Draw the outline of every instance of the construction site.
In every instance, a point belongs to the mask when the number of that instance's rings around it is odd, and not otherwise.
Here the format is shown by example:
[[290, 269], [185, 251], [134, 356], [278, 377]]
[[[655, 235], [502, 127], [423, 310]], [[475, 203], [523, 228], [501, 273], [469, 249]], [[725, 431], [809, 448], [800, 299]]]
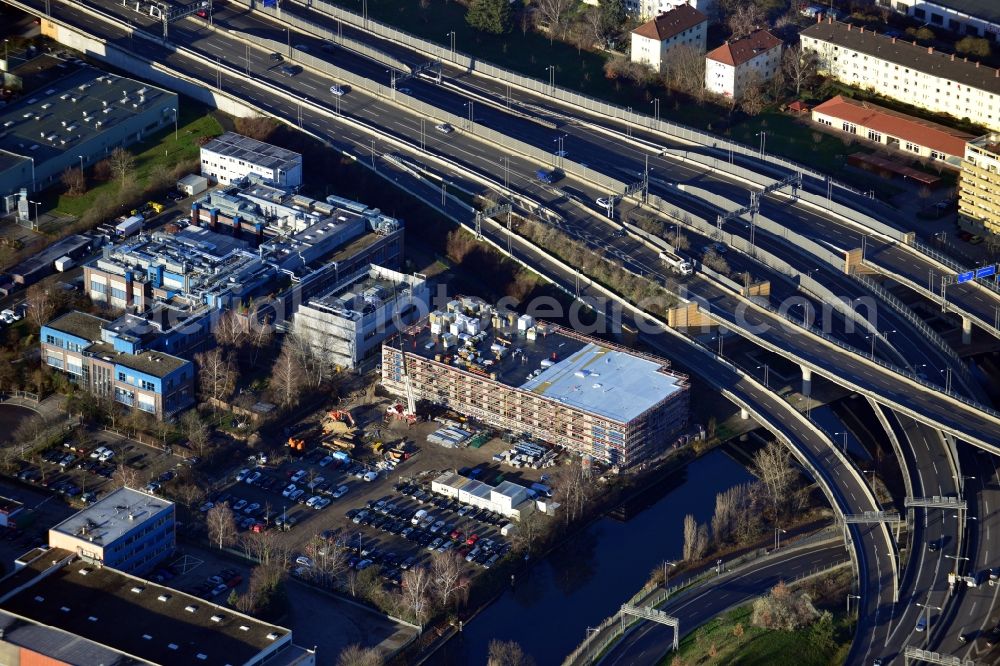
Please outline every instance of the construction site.
[[626, 469], [654, 458], [672, 447], [688, 422], [689, 384], [687, 376], [670, 370], [667, 360], [639, 353], [510, 311], [500, 311], [478, 298], [462, 298], [450, 301], [444, 311], [436, 311], [383, 344], [381, 376], [385, 389], [407, 400], [395, 409], [414, 415], [418, 400], [446, 408], [512, 435], [554, 445], [611, 468]]

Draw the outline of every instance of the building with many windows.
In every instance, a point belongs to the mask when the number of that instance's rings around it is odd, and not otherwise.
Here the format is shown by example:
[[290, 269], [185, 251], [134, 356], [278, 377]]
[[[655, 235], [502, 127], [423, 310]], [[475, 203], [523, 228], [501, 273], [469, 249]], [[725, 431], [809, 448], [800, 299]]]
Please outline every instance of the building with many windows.
[[801, 46], [816, 53], [820, 71], [842, 82], [916, 107], [970, 121], [994, 130], [1000, 130], [1000, 71], [963, 58], [904, 40], [828, 19], [811, 25], [800, 33]]
[[[716, 0], [626, 0], [625, 5], [627, 10], [641, 20], [645, 21], [682, 6], [686, 5], [706, 15], [715, 8]], [[584, 3], [595, 6], [599, 4], [598, 0], [584, 0]]]
[[967, 143], [959, 184], [959, 225], [975, 233], [1000, 234], [1000, 134], [993, 133], [974, 140]]
[[341, 368], [357, 369], [364, 361], [375, 358], [383, 340], [396, 333], [398, 326], [406, 326], [426, 315], [429, 310], [429, 290], [423, 275], [409, 275], [374, 265], [369, 265], [329, 290], [312, 298], [298, 308], [293, 321], [293, 330], [297, 338], [307, 343], [316, 355]]
[[45, 85], [44, 90], [25, 91], [18, 101], [5, 105], [0, 112], [3, 131], [0, 135], [0, 196], [15, 196], [21, 188], [35, 192], [57, 183], [66, 168], [89, 166], [107, 157], [117, 147], [131, 145], [174, 123], [178, 112], [178, 95], [147, 83], [104, 72], [81, 62], [52, 62], [52, 56], [40, 56], [50, 61], [37, 67], [50, 67], [52, 71], [66, 71], [66, 75]]
[[687, 376], [671, 371], [666, 360], [641, 354], [509, 311], [499, 311], [478, 299], [466, 298], [450, 301], [446, 310], [434, 312], [382, 347], [382, 383], [389, 391], [442, 405], [492, 426], [545, 441], [613, 467], [628, 468], [656, 457], [673, 445], [688, 420], [689, 385]]
[[141, 574], [149, 571], [172, 552], [176, 546], [175, 523], [175, 505], [171, 501], [124, 487], [113, 492], [51, 528], [48, 537], [50, 547], [64, 549], [84, 559], [129, 573]]
[[68, 375], [71, 380], [92, 394], [111, 398], [120, 404], [147, 412], [160, 419], [170, 416], [194, 404], [195, 368], [191, 362], [155, 349], [162, 341], [157, 331], [141, 318], [126, 314], [112, 322], [86, 313], [73, 311], [60, 316], [44, 325], [40, 330], [41, 358], [45, 364]]
[[698, 54], [703, 54], [706, 50], [708, 21], [706, 15], [685, 3], [646, 22], [631, 32], [631, 46], [630, 55], [631, 61], [646, 65], [661, 73], [667, 69], [671, 51], [682, 45], [688, 47]]
[[99, 563], [73, 548], [36, 548], [18, 559], [16, 570], [0, 581], [0, 662], [6, 666], [60, 666], [93, 665], [120, 666], [316, 666], [316, 651], [295, 645], [291, 630], [247, 616], [229, 607], [167, 587]]
[[932, 29], [940, 27], [945, 28], [954, 33], [978, 37], [984, 37], [996, 42], [1000, 41], [1000, 4], [992, 0], [877, 0], [878, 5], [894, 9], [929, 25]]
[[974, 136], [932, 122], [917, 118], [866, 102], [856, 100], [838, 95], [813, 108], [811, 112], [813, 121], [837, 131], [849, 134], [902, 151], [908, 156], [924, 158], [958, 168], [965, 154], [966, 144]]
[[781, 65], [782, 41], [766, 30], [757, 30], [745, 37], [734, 41], [728, 41], [707, 54], [705, 66], [705, 87], [707, 91], [737, 100], [741, 98], [748, 86], [764, 84], [777, 74]]
[[302, 156], [298, 153], [232, 132], [227, 132], [203, 145], [200, 151], [201, 175], [216, 183], [227, 185], [243, 179], [252, 174], [256, 175], [280, 187], [296, 188], [302, 185]]

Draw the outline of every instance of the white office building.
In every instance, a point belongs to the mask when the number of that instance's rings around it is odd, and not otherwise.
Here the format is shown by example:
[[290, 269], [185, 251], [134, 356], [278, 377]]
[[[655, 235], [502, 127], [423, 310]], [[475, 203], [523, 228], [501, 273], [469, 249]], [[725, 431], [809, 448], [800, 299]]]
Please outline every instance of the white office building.
[[[708, 15], [715, 6], [715, 0], [626, 0], [625, 5], [628, 11], [644, 21], [685, 5], [689, 6], [704, 14]], [[583, 0], [585, 4], [596, 6], [599, 4], [598, 0]]]
[[974, 62], [900, 39], [846, 24], [828, 20], [811, 25], [800, 34], [802, 46], [815, 52], [818, 57], [820, 71], [844, 83], [937, 113], [945, 113], [957, 118], [964, 118], [993, 130], [1000, 130], [1000, 71]]
[[707, 91], [738, 100], [749, 85], [766, 83], [778, 73], [781, 63], [782, 41], [766, 30], [758, 30], [745, 37], [734, 41], [728, 41], [710, 52], [706, 55], [705, 86]]
[[301, 305], [294, 317], [294, 330], [297, 336], [306, 341], [317, 355], [334, 365], [344, 368], [355, 369], [366, 360], [378, 357], [381, 344], [388, 337], [395, 334], [400, 326], [404, 327], [422, 318], [429, 310], [429, 289], [423, 276], [418, 274], [409, 275], [376, 265], [368, 265], [331, 288]]
[[706, 52], [708, 20], [703, 13], [687, 5], [682, 5], [648, 21], [632, 31], [630, 57], [632, 61], [646, 65], [661, 73], [667, 68], [671, 51], [682, 45], [690, 48], [700, 54]]
[[201, 175], [218, 184], [228, 185], [254, 174], [280, 187], [294, 188], [301, 186], [303, 174], [301, 154], [231, 132], [227, 132], [204, 145], [200, 150]]

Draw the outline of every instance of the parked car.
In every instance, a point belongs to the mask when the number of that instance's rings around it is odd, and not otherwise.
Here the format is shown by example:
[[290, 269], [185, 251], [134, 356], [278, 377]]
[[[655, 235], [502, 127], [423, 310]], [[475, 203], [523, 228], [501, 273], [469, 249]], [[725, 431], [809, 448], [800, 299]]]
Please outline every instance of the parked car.
[[318, 464], [321, 467], [325, 467], [335, 460], [331, 455], [327, 455], [323, 458], [322, 458]]
[[338, 499], [346, 494], [349, 490], [349, 486], [345, 485], [340, 485], [337, 489], [332, 495], [333, 499]]
[[300, 555], [296, 558], [295, 563], [301, 566], [308, 567], [313, 567], [314, 565], [313, 560], [309, 557], [305, 555]]
[[244, 499], [239, 499], [232, 505], [231, 509], [235, 512], [236, 511], [241, 511], [248, 505], [248, 501]]
[[375, 471], [369, 471], [363, 474], [362, 479], [367, 482], [372, 482], [378, 479], [378, 475]]
[[307, 475], [306, 470], [301, 469], [291, 474], [290, 481], [294, 483], [298, 482]]
[[259, 481], [263, 475], [260, 471], [253, 471], [245, 477], [244, 482], [251, 485]]

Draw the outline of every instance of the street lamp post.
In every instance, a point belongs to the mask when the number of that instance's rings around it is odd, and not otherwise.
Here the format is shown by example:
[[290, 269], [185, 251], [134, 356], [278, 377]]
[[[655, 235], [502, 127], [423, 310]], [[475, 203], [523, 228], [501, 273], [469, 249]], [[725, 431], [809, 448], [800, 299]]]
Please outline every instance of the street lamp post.
[[787, 534], [786, 530], [779, 527], [775, 527], [775, 550], [780, 549], [780, 535], [783, 533]]
[[31, 162], [31, 172], [32, 188], [31, 192], [34, 193], [36, 188], [35, 169], [35, 159], [29, 155], [28, 157]]
[[669, 597], [669, 571], [668, 566], [676, 568], [676, 563], [664, 561], [663, 565], [664, 587], [666, 591], [666, 595], [665, 599]]
[[861, 474], [871, 474], [871, 486], [874, 491], [875, 485], [875, 470], [862, 470]]
[[762, 366], [755, 366], [758, 370], [763, 368], [764, 372], [764, 380], [765, 388], [769, 388], [769, 367], [767, 363]]
[[841, 432], [835, 432], [835, 436], [842, 436], [842, 451], [846, 456], [847, 450], [847, 440], [848, 434], [846, 430]]
[[657, 122], [659, 122], [660, 114], [660, 98], [654, 98], [651, 102], [654, 107], [654, 117]]
[[766, 131], [763, 130], [757, 133], [761, 140], [760, 143], [760, 159], [764, 159], [765, 154], [766, 142]]
[[80, 161], [80, 169], [82, 175], [84, 167], [83, 161], [84, 163], [84, 159], [82, 155], [78, 155], [78, 157]]
[[38, 207], [40, 204], [40, 202], [28, 200], [30, 204], [34, 205], [35, 217], [35, 229], [39, 229], [39, 216]]
[[452, 61], [456, 60], [455, 59], [456, 47], [456, 33], [454, 30], [446, 34], [450, 37], [451, 55]]
[[923, 609], [925, 620], [925, 635], [924, 644], [926, 645], [930, 637], [931, 629], [930, 625], [931, 623], [929, 611], [933, 610], [941, 612], [943, 608], [927, 604], [916, 603], [917, 606]]
[[[847, 596], [847, 614], [850, 614], [850, 602], [852, 598], [860, 602], [862, 597], [859, 595], [848, 593]], [[856, 607], [859, 608], [860, 604]]]
[[549, 78], [550, 94], [554, 89], [554, 81], [555, 65], [550, 65], [546, 67], [546, 70], [549, 74]]

